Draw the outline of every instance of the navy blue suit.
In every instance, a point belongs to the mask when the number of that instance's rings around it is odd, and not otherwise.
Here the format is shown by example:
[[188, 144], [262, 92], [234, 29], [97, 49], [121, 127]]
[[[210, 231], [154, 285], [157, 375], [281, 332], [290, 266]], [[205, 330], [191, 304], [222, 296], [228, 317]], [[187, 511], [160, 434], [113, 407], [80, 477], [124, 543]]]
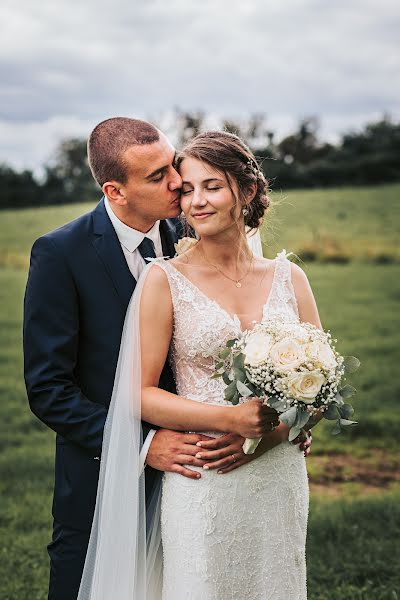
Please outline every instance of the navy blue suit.
[[[51, 562], [50, 599], [55, 600], [74, 600], [79, 583], [94, 511], [100, 462], [94, 458], [101, 454], [103, 430], [111, 397], [125, 313], [136, 283], [128, 267], [119, 241], [107, 214], [102, 200], [94, 210], [38, 239], [33, 246], [24, 307], [24, 338], [25, 378], [30, 406], [35, 415], [57, 433], [53, 508], [54, 524], [53, 540], [49, 547]], [[160, 232], [164, 255], [173, 256], [177, 236], [174, 220], [160, 221]], [[175, 391], [171, 370], [165, 366], [159, 386], [170, 391]], [[146, 490], [148, 493], [159, 473], [146, 467]], [[75, 551], [77, 558], [72, 560]]]

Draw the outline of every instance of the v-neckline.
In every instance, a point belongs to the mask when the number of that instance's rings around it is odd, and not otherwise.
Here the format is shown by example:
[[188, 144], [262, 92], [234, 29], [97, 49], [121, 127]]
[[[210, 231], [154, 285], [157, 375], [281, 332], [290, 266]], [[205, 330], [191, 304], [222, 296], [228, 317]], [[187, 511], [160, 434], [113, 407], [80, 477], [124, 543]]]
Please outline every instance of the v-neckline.
[[[200, 295], [215, 306], [228, 317], [230, 321], [238, 327], [241, 333], [249, 330], [249, 328], [243, 329], [242, 324], [236, 312], [233, 315], [216, 300], [210, 297], [169, 261], [168, 262], [168, 266], [172, 267], [176, 273], [177, 273]], [[276, 284], [277, 266], [277, 257], [271, 262], [275, 263], [272, 283], [265, 302], [262, 306], [262, 315], [260, 323], [263, 322], [265, 315], [265, 311], [269, 303]], [[253, 321], [255, 325], [260, 322]]]

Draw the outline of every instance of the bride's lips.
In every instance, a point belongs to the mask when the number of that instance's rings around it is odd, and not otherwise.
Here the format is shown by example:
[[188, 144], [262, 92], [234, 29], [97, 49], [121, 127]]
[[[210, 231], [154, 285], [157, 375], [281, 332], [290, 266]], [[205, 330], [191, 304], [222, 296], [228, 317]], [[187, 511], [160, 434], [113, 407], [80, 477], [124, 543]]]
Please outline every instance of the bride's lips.
[[191, 216], [195, 219], [202, 220], [203, 220], [210, 216], [214, 214], [215, 213], [209, 212], [207, 213], [196, 213]]

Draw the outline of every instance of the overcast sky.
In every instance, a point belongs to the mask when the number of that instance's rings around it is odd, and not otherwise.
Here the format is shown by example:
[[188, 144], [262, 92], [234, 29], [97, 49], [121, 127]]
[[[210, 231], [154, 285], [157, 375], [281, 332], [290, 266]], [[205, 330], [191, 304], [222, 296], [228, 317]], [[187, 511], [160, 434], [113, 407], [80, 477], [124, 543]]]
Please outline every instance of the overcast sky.
[[86, 136], [97, 122], [110, 116], [139, 116], [162, 121], [167, 129], [171, 124], [171, 111], [176, 105], [186, 110], [202, 109], [213, 115], [236, 117], [258, 111], [265, 113], [270, 127], [280, 135], [291, 131], [301, 116], [317, 115], [321, 118], [321, 136], [331, 138], [343, 131], [354, 129], [386, 112], [400, 119], [399, 59], [400, 3], [396, 0], [121, 0], [106, 2], [99, 0], [2, 0], [0, 15], [2, 26], [0, 65], [1, 97], [0, 120], [0, 159], [16, 167], [36, 168], [50, 159], [58, 142], [66, 136]]

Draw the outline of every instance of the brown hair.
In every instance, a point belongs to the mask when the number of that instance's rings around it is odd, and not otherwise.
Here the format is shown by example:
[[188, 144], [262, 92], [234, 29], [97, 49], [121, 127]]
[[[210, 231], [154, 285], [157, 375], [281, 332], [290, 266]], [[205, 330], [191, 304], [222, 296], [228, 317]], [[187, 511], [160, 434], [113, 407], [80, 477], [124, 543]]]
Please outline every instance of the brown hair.
[[[179, 153], [177, 159], [177, 169], [185, 157], [190, 157], [205, 162], [225, 175], [231, 190], [237, 202], [248, 211], [244, 218], [245, 225], [253, 229], [259, 227], [265, 212], [270, 205], [270, 201], [268, 197], [268, 183], [254, 155], [247, 145], [236, 135], [221, 131], [209, 131], [196, 135]], [[256, 189], [254, 198], [246, 205], [246, 199], [254, 185]], [[232, 180], [236, 181], [239, 192], [238, 199], [232, 187]]]
[[132, 145], [142, 145], [154, 143], [160, 139], [159, 132], [154, 126], [147, 122], [142, 120], [120, 117], [115, 117], [103, 121], [97, 125], [89, 136], [87, 148], [89, 165], [94, 178], [101, 187], [106, 181], [115, 180], [125, 184], [128, 175], [127, 167], [122, 158], [125, 151]]

